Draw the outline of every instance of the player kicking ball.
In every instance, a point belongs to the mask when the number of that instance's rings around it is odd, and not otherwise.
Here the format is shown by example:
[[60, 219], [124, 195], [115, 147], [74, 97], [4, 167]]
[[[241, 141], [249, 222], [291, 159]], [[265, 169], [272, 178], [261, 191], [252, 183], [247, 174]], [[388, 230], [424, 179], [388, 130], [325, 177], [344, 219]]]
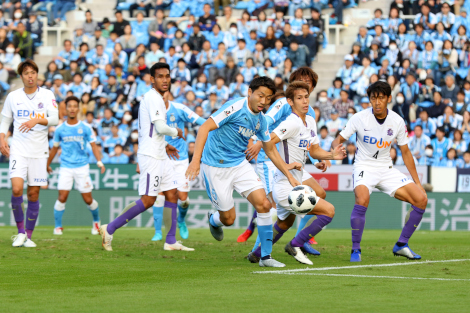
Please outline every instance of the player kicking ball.
[[[280, 143], [279, 152], [287, 164], [291, 162], [298, 162], [304, 167], [309, 153], [312, 158], [327, 160], [342, 160], [346, 155], [345, 149], [340, 145], [331, 152], [324, 151], [319, 145], [319, 141], [315, 119], [308, 114], [310, 89], [306, 83], [297, 81], [290, 84], [286, 91], [287, 100], [292, 109], [292, 114], [285, 120], [271, 133], [271, 143], [275, 144]], [[314, 264], [304, 255], [304, 245], [332, 221], [336, 210], [332, 204], [317, 196], [315, 208], [307, 214], [317, 216], [286, 245], [285, 251], [301, 263], [310, 265]], [[273, 228], [273, 243], [274, 245], [294, 223], [296, 216], [289, 205], [288, 198], [291, 188], [288, 178], [281, 171], [275, 171], [273, 187], [273, 198], [277, 207], [277, 221]], [[261, 255], [261, 249], [258, 247], [248, 254], [248, 260], [253, 263], [258, 262]], [[303, 175], [302, 171], [291, 170], [290, 174], [297, 180], [301, 180]]]
[[200, 168], [204, 179], [207, 193], [212, 203], [218, 211], [213, 214], [209, 213], [209, 225], [211, 233], [216, 240], [221, 241], [224, 236], [222, 226], [229, 226], [233, 224], [236, 217], [233, 196], [234, 189], [251, 203], [258, 213], [257, 222], [261, 246], [261, 257], [259, 263], [260, 267], [282, 267], [286, 265], [271, 258], [272, 246], [272, 222], [270, 212], [271, 204], [268, 200], [260, 179], [246, 159], [245, 152], [250, 138], [255, 134], [263, 143], [263, 148], [270, 159], [281, 172], [286, 176], [289, 183], [294, 187], [300, 184], [288, 170], [300, 169], [300, 164], [296, 163], [288, 165], [282, 160], [274, 145], [270, 140], [268, 128], [264, 114], [261, 112], [274, 94], [276, 89], [273, 80], [267, 77], [259, 77], [252, 80], [249, 86], [248, 97], [237, 98], [227, 102], [202, 125], [197, 135], [193, 159], [188, 168], [186, 175], [191, 180], [198, 176]]
[[[0, 127], [0, 150], [2, 154], [9, 158], [9, 175], [11, 180], [12, 190], [11, 204], [18, 231], [18, 235], [12, 237], [13, 241], [12, 247], [37, 247], [31, 238], [38, 217], [40, 205], [39, 200], [39, 193], [41, 186], [47, 186], [47, 160], [49, 152], [48, 137], [48, 127], [58, 125], [58, 111], [55, 98], [52, 91], [37, 87], [38, 67], [34, 61], [28, 59], [19, 64], [17, 71], [23, 82], [24, 88], [13, 91], [6, 98], [2, 112], [3, 117]], [[26, 214], [26, 225], [24, 219], [23, 188], [25, 180], [28, 183], [27, 192], [28, 206]], [[12, 122], [15, 126], [10, 148], [5, 137]]]
[[[372, 107], [354, 115], [348, 122], [345, 127], [332, 144], [332, 148], [341, 144], [357, 132], [357, 148], [353, 174], [353, 184], [355, 196], [355, 204], [351, 214], [352, 244], [351, 262], [361, 262], [361, 249], [360, 245], [365, 224], [365, 216], [372, 191], [376, 188], [396, 199], [410, 203], [411, 208], [407, 216], [403, 230], [393, 249], [393, 254], [397, 256], [403, 256], [414, 261], [422, 258], [412, 251], [407, 243], [421, 221], [427, 205], [427, 196], [419, 180], [412, 154], [408, 147], [407, 129], [403, 118], [394, 112], [387, 109], [387, 105], [392, 100], [391, 93], [391, 88], [388, 83], [379, 81], [369, 86], [367, 91]], [[390, 150], [395, 138], [402, 153], [404, 162], [413, 180], [408, 179], [403, 173], [394, 168], [390, 155]]]
[[79, 99], [74, 96], [69, 96], [65, 100], [67, 119], [63, 124], [56, 128], [53, 140], [53, 147], [50, 152], [49, 158], [47, 162], [47, 170], [51, 175], [53, 171], [50, 165], [58, 151], [60, 145], [62, 149], [58, 183], [59, 195], [54, 207], [55, 227], [53, 233], [55, 235], [63, 235], [62, 219], [65, 209], [65, 205], [74, 182], [76, 188], [81, 194], [83, 199], [92, 215], [93, 221], [91, 233], [94, 235], [99, 235], [100, 220], [98, 202], [93, 199], [91, 191], [93, 187], [89, 172], [88, 155], [86, 151], [87, 143], [90, 143], [94, 155], [97, 161], [97, 165], [101, 170], [101, 175], [106, 171], [101, 159], [100, 153], [96, 145], [96, 139], [90, 126], [77, 119], [79, 111]]
[[166, 110], [163, 98], [164, 93], [168, 91], [171, 83], [169, 64], [159, 62], [154, 64], [150, 70], [151, 80], [153, 88], [145, 94], [140, 103], [139, 112], [139, 148], [138, 152], [139, 176], [139, 194], [142, 198], [126, 206], [121, 214], [113, 221], [100, 227], [100, 233], [102, 237], [102, 245], [106, 251], [112, 251], [112, 241], [114, 232], [123, 226], [138, 215], [153, 206], [160, 191], [165, 195], [164, 210], [164, 216], [171, 221], [164, 246], [164, 250], [173, 250], [194, 251], [194, 249], [186, 247], [176, 240], [177, 202], [178, 198], [177, 193], [179, 182], [174, 176], [174, 169], [165, 149], [165, 135], [183, 138], [182, 129], [169, 127], [166, 122]]

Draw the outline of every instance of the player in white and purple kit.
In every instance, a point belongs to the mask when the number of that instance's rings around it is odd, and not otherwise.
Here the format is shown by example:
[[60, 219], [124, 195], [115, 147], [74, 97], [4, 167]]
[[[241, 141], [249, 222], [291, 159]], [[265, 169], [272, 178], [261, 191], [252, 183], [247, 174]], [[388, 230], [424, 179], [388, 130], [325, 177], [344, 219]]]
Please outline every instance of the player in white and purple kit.
[[[332, 144], [333, 148], [348, 140], [355, 132], [357, 136], [357, 147], [353, 175], [353, 184], [355, 196], [355, 204], [351, 215], [352, 243], [351, 262], [361, 262], [361, 249], [360, 244], [365, 224], [365, 216], [372, 191], [376, 188], [392, 197], [411, 204], [401, 235], [393, 249], [393, 254], [397, 256], [403, 256], [414, 260], [422, 258], [409, 248], [408, 241], [420, 223], [427, 205], [427, 195], [420, 183], [412, 153], [408, 146], [408, 132], [403, 118], [394, 112], [387, 109], [387, 105], [392, 100], [390, 84], [380, 81], [370, 85], [367, 91], [372, 107], [364, 110], [354, 115]], [[393, 167], [390, 151], [395, 139], [402, 153], [403, 160], [413, 180]]]

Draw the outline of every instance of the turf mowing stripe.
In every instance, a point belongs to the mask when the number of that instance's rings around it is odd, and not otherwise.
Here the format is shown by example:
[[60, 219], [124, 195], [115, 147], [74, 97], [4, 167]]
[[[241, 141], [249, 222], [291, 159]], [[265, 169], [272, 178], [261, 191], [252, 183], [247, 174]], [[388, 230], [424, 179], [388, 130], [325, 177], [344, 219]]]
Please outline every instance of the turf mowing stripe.
[[334, 270], [341, 269], [353, 269], [357, 268], [378, 267], [386, 267], [401, 266], [421, 264], [438, 263], [457, 262], [470, 261], [470, 259], [452, 259], [450, 260], [424, 261], [412, 261], [401, 263], [376, 264], [366, 265], [347, 266], [341, 267], [330, 267], [314, 268], [296, 269], [290, 270], [268, 271], [258, 271], [252, 272], [255, 274], [282, 274], [299, 272], [314, 271]]
[[305, 275], [324, 276], [345, 277], [349, 277], [370, 278], [380, 278], [399, 279], [403, 279], [424, 280], [429, 280], [448, 281], [470, 281], [470, 279], [454, 279], [438, 278], [434, 278], [412, 277], [405, 277], [387, 276], [383, 276], [363, 275], [341, 274], [326, 274], [306, 273], [284, 273], [282, 274], [291, 275]]

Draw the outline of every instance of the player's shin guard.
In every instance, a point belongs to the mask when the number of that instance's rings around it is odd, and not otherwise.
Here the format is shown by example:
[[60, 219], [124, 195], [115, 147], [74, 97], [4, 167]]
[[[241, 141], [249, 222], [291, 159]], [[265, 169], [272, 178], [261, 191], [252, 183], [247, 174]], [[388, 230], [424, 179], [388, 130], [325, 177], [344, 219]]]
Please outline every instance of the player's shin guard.
[[178, 200], [178, 213], [179, 211], [178, 219], [178, 223], [183, 223], [185, 220], [186, 215], [188, 211], [190, 202], [189, 201], [189, 197], [187, 197], [184, 201]]
[[165, 242], [168, 244], [172, 244], [176, 243], [176, 239], [177, 217], [177, 204], [172, 202], [167, 201], [166, 200], [164, 204], [163, 219], [167, 233]]
[[136, 201], [131, 203], [127, 206], [125, 207], [123, 211], [118, 217], [108, 224], [107, 228], [107, 232], [111, 235], [114, 234], [115, 231], [123, 226], [138, 215], [145, 211], [146, 209], [142, 201], [140, 199]]
[[26, 217], [27, 217], [26, 224], [26, 233], [29, 239], [31, 239], [32, 234], [34, 230], [36, 222], [38, 217], [39, 211], [39, 201], [31, 202], [33, 201], [28, 201], [28, 207]]
[[163, 195], [158, 195], [155, 203], [153, 207], [153, 211], [154, 223], [155, 231], [161, 233], [161, 229], [163, 218], [163, 209], [165, 201], [165, 196]]
[[92, 202], [89, 206], [88, 204], [87, 206], [91, 213], [93, 218], [93, 222], [100, 222], [99, 211], [99, 207], [98, 203], [94, 198]]
[[261, 258], [266, 257], [271, 255], [273, 242], [273, 235], [271, 215], [268, 211], [268, 213], [258, 213], [257, 218], [258, 231], [260, 239], [261, 247]]
[[361, 249], [360, 246], [365, 225], [366, 220], [365, 216], [367, 209], [368, 208], [357, 204], [355, 204], [352, 212], [351, 215], [350, 223], [352, 231], [352, 249], [354, 250]]
[[312, 218], [316, 216], [314, 215], [305, 215], [300, 221], [298, 226], [297, 231], [295, 236], [297, 236], [302, 230], [313, 222]]
[[25, 233], [24, 220], [24, 209], [23, 198], [22, 196], [16, 197], [12, 195], [11, 198], [11, 202], [13, 213], [18, 230], [18, 233]]
[[332, 218], [325, 215], [317, 215], [316, 217], [310, 225], [304, 229], [291, 241], [291, 245], [294, 247], [303, 247], [304, 243], [308, 241], [313, 237], [317, 235], [322, 229], [332, 221]]
[[410, 210], [409, 210], [405, 220], [405, 225], [399, 238], [398, 243], [402, 243], [404, 244], [408, 243], [409, 240], [421, 221], [422, 218], [425, 211], [425, 210], [416, 207], [412, 205]]
[[65, 203], [63, 203], [58, 200], [56, 200], [56, 202], [54, 206], [54, 214], [55, 224], [55, 228], [62, 227], [62, 217], [64, 213], [65, 207]]
[[[282, 237], [287, 230], [285, 230], [281, 229], [276, 222], [273, 227], [273, 245]], [[257, 246], [253, 249], [253, 252], [256, 256], [261, 257], [261, 247]], [[257, 238], [257, 242], [259, 242], [258, 240]], [[259, 236], [258, 237], [259, 239]]]

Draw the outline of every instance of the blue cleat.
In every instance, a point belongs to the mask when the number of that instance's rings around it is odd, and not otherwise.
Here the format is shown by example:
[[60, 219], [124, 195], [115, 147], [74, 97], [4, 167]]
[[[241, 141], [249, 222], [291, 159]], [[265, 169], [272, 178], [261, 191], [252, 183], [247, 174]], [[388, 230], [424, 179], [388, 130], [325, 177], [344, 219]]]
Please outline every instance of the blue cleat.
[[305, 253], [307, 253], [313, 255], [320, 255], [321, 253], [315, 249], [311, 247], [311, 245], [307, 242], [306, 241], [301, 249]]
[[354, 249], [356, 250], [352, 250], [351, 255], [350, 262], [360, 262], [362, 261], [361, 256], [361, 249]]
[[185, 222], [178, 222], [178, 226], [180, 235], [182, 239], [188, 239], [189, 234], [188, 229]]
[[162, 235], [161, 231], [159, 232], [157, 231], [154, 236], [151, 240], [152, 241], [158, 241], [162, 240]]
[[393, 249], [393, 254], [396, 256], [402, 256], [407, 258], [410, 260], [420, 260], [421, 258], [421, 256], [415, 253], [409, 248], [408, 244], [406, 244], [403, 246], [401, 246], [401, 247], [396, 244]]

